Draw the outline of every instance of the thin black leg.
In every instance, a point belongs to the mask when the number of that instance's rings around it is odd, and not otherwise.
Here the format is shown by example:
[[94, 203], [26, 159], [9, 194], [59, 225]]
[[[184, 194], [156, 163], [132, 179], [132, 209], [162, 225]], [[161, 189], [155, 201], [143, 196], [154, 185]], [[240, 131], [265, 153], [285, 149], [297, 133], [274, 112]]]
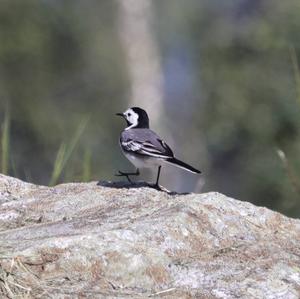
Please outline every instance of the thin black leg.
[[115, 176], [125, 176], [130, 183], [132, 183], [132, 182], [129, 176], [138, 176], [140, 173], [138, 168], [136, 171], [137, 172], [132, 173], [128, 173], [120, 171], [119, 170], [117, 175], [116, 173]]
[[159, 183], [158, 185], [161, 170], [161, 166], [159, 166], [158, 169], [157, 177], [155, 185], [157, 187], [159, 187]]

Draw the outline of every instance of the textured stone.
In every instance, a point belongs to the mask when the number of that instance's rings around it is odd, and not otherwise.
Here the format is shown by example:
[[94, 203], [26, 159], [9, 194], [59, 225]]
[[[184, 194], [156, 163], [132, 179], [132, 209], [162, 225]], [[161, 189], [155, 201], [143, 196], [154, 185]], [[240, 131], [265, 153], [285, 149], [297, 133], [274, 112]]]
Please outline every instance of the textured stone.
[[142, 183], [130, 187], [127, 183], [92, 182], [63, 184], [53, 187], [36, 186], [0, 174], [0, 298], [7, 298], [100, 298], [295, 298], [300, 298], [300, 222], [264, 208], [229, 198], [217, 193], [179, 195], [153, 189]]

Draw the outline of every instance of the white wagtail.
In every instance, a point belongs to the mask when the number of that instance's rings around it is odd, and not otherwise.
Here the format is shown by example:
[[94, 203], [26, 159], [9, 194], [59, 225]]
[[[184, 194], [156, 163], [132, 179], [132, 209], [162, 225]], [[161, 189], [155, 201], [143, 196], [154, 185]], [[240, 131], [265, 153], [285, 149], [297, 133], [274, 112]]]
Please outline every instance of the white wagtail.
[[154, 166], [158, 166], [158, 172], [155, 186], [159, 187], [158, 183], [159, 181], [161, 166], [164, 163], [169, 163], [193, 173], [198, 174], [202, 172], [185, 163], [175, 158], [172, 150], [155, 132], [149, 129], [149, 119], [145, 110], [137, 107], [127, 109], [124, 113], [117, 113], [116, 115], [122, 116], [127, 122], [127, 127], [122, 132], [120, 138], [120, 145], [124, 154], [128, 159], [136, 168], [136, 172], [132, 173], [119, 172], [116, 176], [126, 176], [129, 182], [131, 182], [129, 175], [139, 175], [139, 168], [148, 168]]

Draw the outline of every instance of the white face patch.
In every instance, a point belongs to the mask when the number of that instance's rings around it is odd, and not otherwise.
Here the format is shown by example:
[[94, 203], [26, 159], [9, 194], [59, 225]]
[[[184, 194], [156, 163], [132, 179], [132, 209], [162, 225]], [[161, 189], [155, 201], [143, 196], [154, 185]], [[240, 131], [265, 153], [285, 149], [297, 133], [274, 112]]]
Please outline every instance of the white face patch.
[[125, 129], [129, 129], [137, 126], [138, 125], [138, 121], [139, 115], [136, 113], [130, 108], [131, 109], [129, 109], [124, 112], [124, 116], [126, 119], [130, 124], [130, 126]]

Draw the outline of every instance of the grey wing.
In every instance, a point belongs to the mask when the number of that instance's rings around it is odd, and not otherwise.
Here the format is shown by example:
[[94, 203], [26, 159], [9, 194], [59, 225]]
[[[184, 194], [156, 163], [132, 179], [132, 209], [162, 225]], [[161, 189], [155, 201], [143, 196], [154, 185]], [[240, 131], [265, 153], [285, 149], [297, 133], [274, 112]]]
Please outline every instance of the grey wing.
[[120, 140], [121, 145], [124, 151], [131, 152], [145, 156], [151, 157], [164, 158], [170, 158], [175, 156], [169, 146], [152, 131], [148, 130], [147, 132], [141, 132], [140, 137], [135, 131], [134, 134], [129, 134], [126, 136], [122, 136]]

